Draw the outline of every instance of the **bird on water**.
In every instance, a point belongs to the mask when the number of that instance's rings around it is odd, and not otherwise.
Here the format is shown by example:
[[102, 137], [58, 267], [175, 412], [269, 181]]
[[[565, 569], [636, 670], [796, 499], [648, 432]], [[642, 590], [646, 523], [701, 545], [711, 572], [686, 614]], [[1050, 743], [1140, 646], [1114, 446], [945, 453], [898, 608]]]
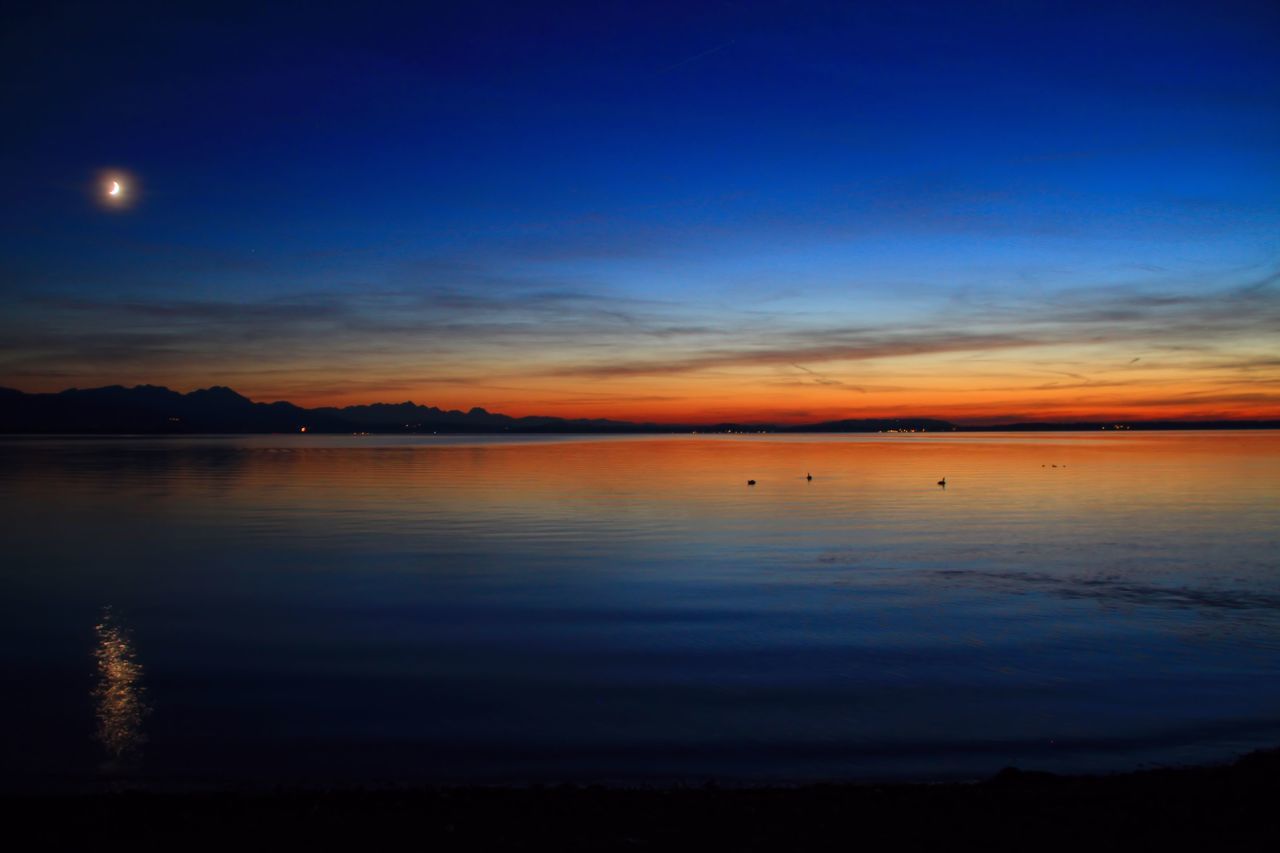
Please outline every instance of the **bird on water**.
[[945, 476], [937, 482], [937, 486], [938, 485], [945, 488], [947, 484]]
[[813, 478], [811, 473], [807, 473], [806, 477], [807, 481], [812, 481]]
[[752, 486], [756, 485], [756, 480], [752, 479], [747, 480], [747, 485]]

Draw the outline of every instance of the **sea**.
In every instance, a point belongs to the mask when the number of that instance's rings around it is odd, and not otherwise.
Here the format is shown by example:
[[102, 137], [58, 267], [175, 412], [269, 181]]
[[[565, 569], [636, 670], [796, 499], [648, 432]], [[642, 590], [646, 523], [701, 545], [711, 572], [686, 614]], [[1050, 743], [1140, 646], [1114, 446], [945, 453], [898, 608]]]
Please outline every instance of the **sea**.
[[788, 785], [815, 781], [978, 780], [1007, 767], [1082, 774], [1218, 762], [1280, 743], [1280, 431], [858, 434], [854, 435], [8, 437], [0, 443], [0, 787], [10, 790], [133, 785], [176, 789], [447, 784]]

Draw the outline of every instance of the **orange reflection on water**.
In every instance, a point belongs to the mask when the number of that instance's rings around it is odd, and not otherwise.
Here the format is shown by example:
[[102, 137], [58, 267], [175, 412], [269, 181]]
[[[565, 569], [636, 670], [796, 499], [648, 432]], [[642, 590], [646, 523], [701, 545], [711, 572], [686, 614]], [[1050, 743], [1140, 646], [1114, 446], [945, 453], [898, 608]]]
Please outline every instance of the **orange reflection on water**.
[[101, 622], [95, 627], [98, 642], [95, 652], [99, 676], [93, 692], [96, 703], [97, 730], [96, 737], [105, 750], [110, 764], [126, 765], [136, 760], [145, 737], [141, 727], [148, 710], [145, 700], [145, 690], [141, 684], [143, 669], [138, 662], [127, 632], [116, 620], [108, 607]]
[[[529, 440], [301, 435], [141, 442], [135, 451], [116, 440], [88, 468], [77, 455], [13, 455], [8, 487], [26, 509], [43, 513], [81, 507], [99, 535], [126, 552], [138, 539], [117, 542], [138, 514], [218, 530], [218, 524], [233, 524], [241, 536], [300, 535], [306, 542], [339, 528], [362, 534], [427, 535], [454, 521], [454, 532], [485, 523], [514, 531], [524, 522], [569, 524], [596, 518], [619, 524], [643, 519], [708, 517], [778, 521], [780, 511], [805, 527], [825, 517], [873, 517], [899, 510], [931, 523], [943, 517], [974, 516], [990, 522], [1039, 510], [1060, 521], [1064, 514], [1091, 517], [1148, 512], [1198, 525], [1208, 509], [1220, 510], [1227, 525], [1233, 512], [1258, 513], [1280, 501], [1280, 432], [1098, 432], [1089, 433], [858, 435], [671, 436]], [[936, 482], [947, 476], [949, 503], [939, 503]], [[746, 480], [757, 479], [759, 487], [747, 493]], [[123, 488], [134, 500], [118, 500]]]

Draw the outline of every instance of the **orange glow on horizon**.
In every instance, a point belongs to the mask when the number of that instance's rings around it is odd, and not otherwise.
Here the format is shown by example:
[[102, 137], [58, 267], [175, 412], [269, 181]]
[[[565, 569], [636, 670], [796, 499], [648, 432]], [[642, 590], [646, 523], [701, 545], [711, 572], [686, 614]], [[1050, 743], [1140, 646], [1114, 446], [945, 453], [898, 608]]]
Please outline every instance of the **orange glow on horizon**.
[[[644, 374], [621, 365], [617, 376], [576, 374], [568, 353], [542, 353], [538, 362], [514, 363], [461, 355], [452, 363], [434, 368], [443, 379], [421, 378], [423, 367], [395, 358], [364, 362], [295, 364], [268, 370], [236, 359], [208, 366], [194, 381], [190, 367], [173, 367], [170, 373], [139, 369], [135, 375], [78, 376], [77, 386], [160, 384], [183, 392], [220, 383], [258, 402], [288, 401], [308, 408], [407, 402], [449, 410], [481, 409], [515, 417], [542, 416], [698, 425], [728, 422], [794, 424], [861, 418], [933, 418], [965, 425], [1021, 421], [1280, 420], [1280, 363], [1265, 356], [1264, 341], [1233, 352], [1130, 356], [1114, 348], [1049, 346], [1009, 352], [973, 352], [961, 356], [924, 354], [857, 361], [735, 365]], [[66, 387], [45, 381], [29, 391], [57, 392]]]
[[[1178, 366], [1096, 372], [1103, 378], [1090, 381], [1059, 380], [1053, 373], [1012, 364], [987, 365], [986, 372], [963, 371], [945, 363], [909, 364], [903, 362], [860, 370], [869, 377], [860, 383], [854, 377], [837, 384], [817, 384], [783, 371], [696, 373], [608, 380], [567, 381], [562, 377], [501, 377], [469, 384], [398, 386], [391, 380], [374, 392], [353, 384], [321, 383], [241, 391], [258, 400], [286, 399], [307, 406], [340, 406], [403, 401], [465, 411], [475, 407], [516, 417], [536, 415], [570, 418], [602, 418], [643, 422], [706, 424], [730, 421], [794, 424], [846, 419], [910, 417], [941, 419], [963, 424], [1031, 421], [1259, 420], [1280, 418], [1280, 366], [1252, 372], [1247, 384], [1228, 370], [1193, 370]], [[1268, 388], [1263, 380], [1272, 374], [1276, 383]], [[1086, 375], [1089, 367], [1075, 368]]]

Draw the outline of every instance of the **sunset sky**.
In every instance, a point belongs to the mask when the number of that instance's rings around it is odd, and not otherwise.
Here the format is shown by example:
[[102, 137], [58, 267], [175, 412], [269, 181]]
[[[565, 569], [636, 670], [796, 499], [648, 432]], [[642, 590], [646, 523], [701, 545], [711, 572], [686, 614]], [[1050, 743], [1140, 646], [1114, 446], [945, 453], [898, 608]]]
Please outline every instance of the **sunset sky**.
[[[31, 391], [149, 382], [186, 390], [220, 383], [255, 399], [314, 405], [401, 401], [508, 413], [686, 421], [740, 419], [799, 421], [890, 415], [934, 416], [969, 422], [1011, 419], [1280, 417], [1280, 4], [1257, 3], [735, 3], [370, 3], [357, 14], [315, 2], [260, 11], [256, 5], [22, 4], [0, 34], [4, 202], [0, 209], [0, 385]], [[103, 196], [112, 179], [123, 183], [120, 200]]]

